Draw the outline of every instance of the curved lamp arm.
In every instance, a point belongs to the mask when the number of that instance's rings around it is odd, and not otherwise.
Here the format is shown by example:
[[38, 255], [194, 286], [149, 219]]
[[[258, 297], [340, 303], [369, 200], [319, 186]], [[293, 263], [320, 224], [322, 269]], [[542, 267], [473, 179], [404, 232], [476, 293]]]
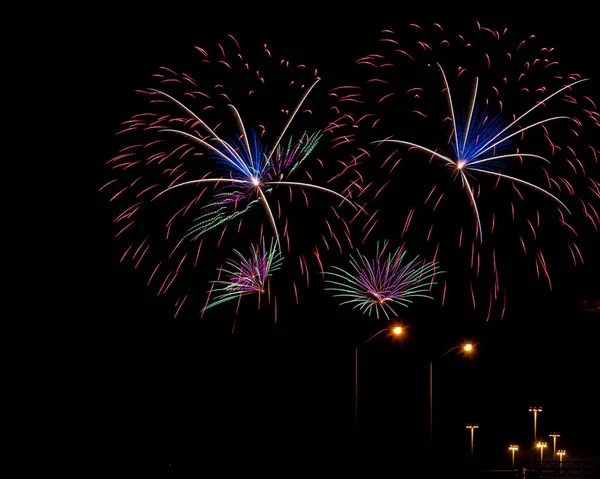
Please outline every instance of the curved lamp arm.
[[377, 332], [370, 337], [366, 340], [355, 347], [357, 348], [365, 344], [373, 339], [380, 334], [384, 332], [389, 330], [389, 328], [385, 328]]

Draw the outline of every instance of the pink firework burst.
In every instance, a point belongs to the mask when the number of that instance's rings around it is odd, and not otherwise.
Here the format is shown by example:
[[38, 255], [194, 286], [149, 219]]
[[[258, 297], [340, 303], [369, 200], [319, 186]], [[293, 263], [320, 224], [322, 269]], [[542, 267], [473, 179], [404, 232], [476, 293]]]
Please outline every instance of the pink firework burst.
[[335, 107], [341, 100], [328, 90], [318, 71], [302, 64], [295, 64], [263, 44], [244, 50], [237, 39], [230, 35], [211, 48], [195, 47], [185, 71], [161, 66], [145, 88], [137, 91], [145, 108], [124, 121], [117, 137], [123, 147], [106, 163], [111, 176], [99, 189], [114, 209], [114, 236], [124, 245], [121, 260], [144, 272], [147, 285], [158, 295], [174, 297], [176, 316], [181, 316], [183, 306], [196, 315], [205, 300], [206, 271], [213, 271], [232, 247], [243, 249], [257, 242], [271, 230], [294, 273], [288, 275], [288, 292], [298, 302], [300, 288], [310, 286], [312, 267], [322, 271], [322, 256], [329, 254], [339, 255], [354, 243], [350, 224], [365, 215], [361, 177], [355, 173], [356, 159], [343, 153], [353, 123]]
[[386, 226], [385, 236], [419, 244], [420, 252], [436, 259], [448, 273], [444, 286], [444, 300], [454, 297], [461, 306], [468, 301], [474, 309], [484, 309], [488, 321], [495, 310], [500, 318], [504, 317], [508, 285], [526, 284], [532, 273], [544, 287], [553, 288], [553, 273], [563, 272], [566, 264], [581, 265], [585, 260], [585, 251], [595, 239], [600, 225], [599, 144], [600, 115], [592, 92], [594, 82], [574, 72], [573, 65], [564, 65], [557, 48], [535, 35], [520, 35], [505, 28], [489, 28], [477, 22], [464, 31], [451, 30], [440, 24], [406, 26], [397, 30], [383, 29], [377, 47], [356, 59], [354, 102], [344, 104], [342, 111], [361, 123], [357, 133], [364, 152], [382, 168], [364, 172], [365, 182], [380, 181], [371, 191], [381, 218], [396, 218]]

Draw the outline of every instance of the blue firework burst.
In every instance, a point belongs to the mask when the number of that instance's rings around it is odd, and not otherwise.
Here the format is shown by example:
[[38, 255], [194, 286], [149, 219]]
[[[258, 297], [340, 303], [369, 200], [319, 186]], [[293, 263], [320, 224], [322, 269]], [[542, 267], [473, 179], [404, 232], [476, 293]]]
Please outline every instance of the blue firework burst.
[[[202, 120], [178, 100], [159, 90], [151, 90], [163, 96], [181, 108], [195, 121], [195, 125], [203, 128], [209, 136], [205, 139], [180, 130], [167, 128], [161, 131], [179, 135], [200, 145], [207, 149], [212, 158], [217, 160], [219, 168], [224, 173], [219, 177], [197, 179], [176, 184], [160, 192], [155, 198], [178, 187], [208, 183], [227, 187], [231, 190], [219, 191], [217, 197], [207, 205], [208, 211], [197, 219], [187, 234], [200, 235], [244, 213], [259, 203], [263, 206], [273, 230], [278, 246], [280, 247], [279, 235], [273, 214], [265, 195], [269, 188], [279, 185], [285, 185], [313, 189], [333, 195], [350, 204], [353, 208], [358, 209], [348, 198], [330, 189], [308, 183], [289, 181], [283, 178], [285, 169], [288, 177], [313, 150], [322, 135], [320, 131], [309, 136], [301, 146], [291, 147], [291, 138], [287, 148], [282, 148], [281, 141], [294, 117], [305, 99], [318, 81], [318, 78], [305, 92], [273, 145], [269, 149], [262, 145], [255, 131], [248, 135], [241, 117], [233, 105], [228, 105], [239, 127], [239, 136], [234, 139], [224, 140]], [[241, 209], [229, 209], [233, 205], [237, 207], [240, 199], [251, 200]]]
[[[451, 134], [450, 141], [456, 162], [463, 162], [467, 167], [472, 164], [478, 164], [478, 161], [489, 157], [484, 150], [486, 144], [494, 139], [508, 124], [500, 113], [491, 117], [486, 110], [480, 111], [475, 104], [473, 112], [466, 112], [456, 117], [456, 135]], [[489, 160], [479, 164], [481, 169], [485, 169], [489, 171], [496, 171], [505, 167], [507, 158], [493, 160]], [[514, 143], [514, 138], [510, 139], [494, 147], [494, 154], [499, 154], [508, 151]]]
[[481, 115], [474, 114], [476, 103], [478, 84], [478, 77], [474, 82], [472, 99], [465, 116], [457, 119], [447, 78], [441, 65], [437, 64], [442, 76], [450, 110], [452, 125], [451, 141], [454, 158], [418, 144], [402, 140], [384, 139], [373, 143], [393, 143], [405, 145], [422, 151], [442, 160], [450, 168], [455, 177], [460, 177], [462, 186], [469, 198], [477, 224], [477, 235], [482, 242], [482, 228], [478, 208], [467, 173], [481, 173], [505, 179], [526, 186], [542, 193], [551, 198], [559, 204], [570, 214], [568, 207], [559, 199], [546, 190], [527, 181], [498, 171], [507, 159], [537, 159], [549, 163], [547, 159], [539, 155], [517, 151], [500, 154], [500, 149], [507, 148], [514, 139], [525, 131], [551, 121], [571, 118], [567, 116], [550, 117], [524, 127], [516, 127], [519, 121], [540, 106], [559, 93], [587, 79], [581, 79], [564, 86], [533, 106], [528, 110], [508, 124], [503, 123], [501, 118], [497, 117], [481, 119]]

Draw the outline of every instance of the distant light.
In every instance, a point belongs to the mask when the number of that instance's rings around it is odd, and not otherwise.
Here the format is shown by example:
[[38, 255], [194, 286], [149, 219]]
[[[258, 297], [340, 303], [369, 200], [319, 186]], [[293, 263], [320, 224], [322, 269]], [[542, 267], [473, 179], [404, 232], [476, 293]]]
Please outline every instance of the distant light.
[[401, 335], [403, 332], [403, 328], [401, 326], [397, 326], [392, 329], [393, 334], [397, 335]]
[[472, 343], [468, 343], [463, 346], [464, 351], [470, 352], [471, 350], [472, 352], [473, 347]]
[[258, 178], [253, 177], [251, 180], [252, 182], [255, 186], [259, 186], [260, 182]]
[[510, 445], [508, 449], [514, 451], [515, 451], [519, 449], [519, 446], [517, 445]]
[[580, 304], [581, 304], [582, 310], [583, 312], [587, 312], [600, 313], [600, 300], [596, 299], [594, 300], [582, 300]]

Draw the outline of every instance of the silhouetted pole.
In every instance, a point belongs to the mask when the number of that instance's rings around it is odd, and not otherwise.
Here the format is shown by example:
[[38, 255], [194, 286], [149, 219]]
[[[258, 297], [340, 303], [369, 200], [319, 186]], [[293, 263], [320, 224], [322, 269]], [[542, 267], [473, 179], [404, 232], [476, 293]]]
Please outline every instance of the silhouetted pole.
[[470, 429], [470, 447], [471, 457], [475, 456], [474, 455], [474, 430], [479, 427], [477, 424], [469, 424], [465, 426], [467, 427], [465, 428]]
[[354, 380], [355, 384], [354, 397], [354, 403], [355, 425], [355, 434], [358, 435], [358, 351], [359, 347], [365, 344], [373, 339], [380, 334], [386, 331], [391, 331], [394, 335], [399, 336], [404, 332], [401, 326], [396, 326], [392, 328], [386, 328], [382, 329], [374, 334], [365, 341], [361, 343], [355, 347], [355, 376]]
[[[429, 363], [429, 437], [430, 449], [433, 453], [433, 410], [432, 406], [433, 394], [433, 360], [431, 359]], [[438, 359], [442, 359], [442, 358], [451, 352], [461, 347], [465, 352], [470, 353], [473, 349], [473, 343], [464, 343], [452, 347], [442, 354]]]
[[555, 461], [557, 453], [556, 447], [557, 439], [559, 436], [560, 438], [560, 433], [556, 432], [553, 432], [548, 435], [553, 438], [553, 457]]
[[512, 468], [514, 471], [515, 457], [515, 452], [519, 449], [518, 445], [510, 445], [509, 448], [512, 454], [512, 458], [511, 465], [512, 463]]
[[429, 367], [429, 436], [430, 448], [433, 449], [432, 425], [433, 420], [432, 399], [433, 399], [432, 392], [433, 381], [432, 374], [433, 362], [434, 361], [430, 360]]
[[355, 399], [354, 403], [355, 409], [355, 432], [358, 436], [358, 346], [356, 346], [355, 351]]
[[543, 451], [546, 446], [547, 448], [547, 444], [544, 440], [543, 442], [538, 442], [537, 447], [541, 448], [540, 449], [540, 462], [543, 462]]
[[559, 456], [560, 469], [562, 469], [563, 465], [562, 466], [563, 457], [566, 453], [567, 452], [563, 449], [557, 451], [557, 455]]
[[530, 409], [529, 407], [529, 412], [533, 412], [534, 416], [534, 446], [537, 446], [537, 414], [538, 412], [542, 412], [542, 408], [540, 407], [531, 407]]

